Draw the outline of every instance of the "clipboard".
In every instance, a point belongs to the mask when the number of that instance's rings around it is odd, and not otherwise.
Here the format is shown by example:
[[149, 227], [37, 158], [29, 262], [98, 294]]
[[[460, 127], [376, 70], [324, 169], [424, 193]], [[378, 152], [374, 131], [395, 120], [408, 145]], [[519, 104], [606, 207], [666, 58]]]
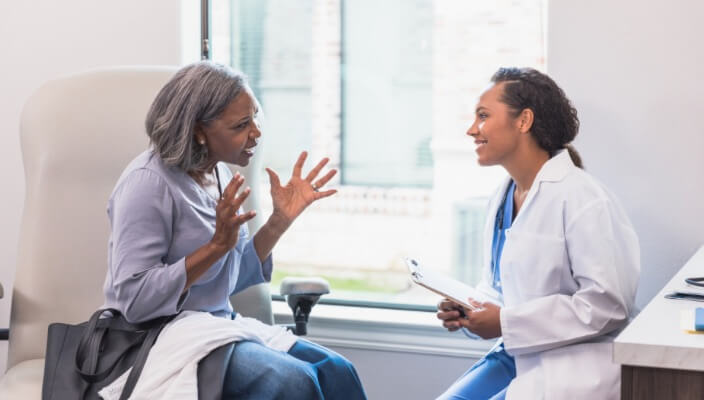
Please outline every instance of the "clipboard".
[[482, 302], [485, 296], [472, 287], [464, 283], [432, 270], [424, 267], [418, 262], [411, 258], [404, 258], [413, 282], [450, 300], [465, 308], [472, 310], [480, 310], [476, 306], [469, 304], [467, 300], [470, 297]]

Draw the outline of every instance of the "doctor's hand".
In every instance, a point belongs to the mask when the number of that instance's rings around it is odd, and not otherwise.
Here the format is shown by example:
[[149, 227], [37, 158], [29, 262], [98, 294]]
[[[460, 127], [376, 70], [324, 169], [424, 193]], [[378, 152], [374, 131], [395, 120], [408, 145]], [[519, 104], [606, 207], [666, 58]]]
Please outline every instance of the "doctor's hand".
[[443, 321], [443, 326], [450, 331], [456, 331], [462, 327], [460, 321], [465, 315], [463, 308], [457, 304], [447, 299], [443, 299], [437, 304], [438, 311], [436, 315], [439, 320]]
[[474, 311], [466, 309], [447, 299], [440, 301], [437, 306], [438, 310], [437, 314], [437, 318], [443, 321], [443, 326], [450, 331], [455, 331], [463, 327], [485, 339], [498, 337], [502, 335], [500, 323], [500, 307], [490, 302], [480, 303], [470, 298], [469, 303], [478, 307], [481, 310]]
[[323, 167], [328, 163], [329, 159], [324, 157], [303, 179], [302, 174], [303, 166], [307, 156], [307, 152], [303, 151], [294, 166], [292, 175], [288, 183], [282, 187], [279, 177], [273, 170], [266, 168], [270, 180], [273, 205], [273, 209], [272, 218], [285, 226], [290, 225], [309, 205], [318, 200], [336, 194], [336, 190], [331, 190], [319, 191], [338, 171], [334, 169], [329, 171], [319, 179], [318, 177]]
[[470, 304], [479, 307], [479, 310], [464, 309], [466, 317], [459, 320], [461, 325], [484, 339], [489, 339], [502, 336], [500, 320], [500, 313], [501, 307], [495, 304], [488, 302], [480, 303], [469, 298]]

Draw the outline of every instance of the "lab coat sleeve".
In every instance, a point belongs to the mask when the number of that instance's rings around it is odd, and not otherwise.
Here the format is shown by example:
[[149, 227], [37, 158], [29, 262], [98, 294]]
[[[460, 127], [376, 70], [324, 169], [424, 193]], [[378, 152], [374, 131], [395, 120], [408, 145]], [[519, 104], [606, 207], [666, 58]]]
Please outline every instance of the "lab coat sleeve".
[[184, 290], [186, 282], [185, 257], [170, 264], [164, 261], [171, 243], [174, 203], [166, 182], [154, 172], [144, 169], [131, 172], [116, 190], [111, 199], [110, 207], [112, 256], [110, 270], [117, 307], [129, 322], [141, 322], [161, 316], [174, 314], [179, 311], [188, 294]]
[[572, 294], [557, 294], [536, 298], [522, 304], [502, 309], [500, 316], [504, 343], [508, 352], [514, 356], [542, 351], [592, 339], [624, 327], [633, 308], [640, 267], [639, 248], [637, 237], [625, 214], [609, 200], [599, 199], [579, 210], [571, 221], [567, 220], [565, 226], [565, 237], [572, 277], [579, 288]]

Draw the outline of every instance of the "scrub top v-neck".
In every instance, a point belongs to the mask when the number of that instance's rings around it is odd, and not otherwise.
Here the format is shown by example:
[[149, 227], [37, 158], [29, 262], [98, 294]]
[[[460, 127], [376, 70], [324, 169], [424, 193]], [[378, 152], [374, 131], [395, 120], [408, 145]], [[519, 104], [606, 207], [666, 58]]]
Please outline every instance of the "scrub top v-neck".
[[511, 227], [513, 220], [513, 214], [514, 204], [513, 200], [515, 189], [515, 182], [511, 181], [504, 198], [497, 212], [494, 227], [494, 231], [492, 245], [492, 255], [491, 259], [492, 265], [492, 285], [498, 292], [502, 293], [502, 287], [500, 277], [500, 264], [501, 256], [506, 237], [504, 232]]

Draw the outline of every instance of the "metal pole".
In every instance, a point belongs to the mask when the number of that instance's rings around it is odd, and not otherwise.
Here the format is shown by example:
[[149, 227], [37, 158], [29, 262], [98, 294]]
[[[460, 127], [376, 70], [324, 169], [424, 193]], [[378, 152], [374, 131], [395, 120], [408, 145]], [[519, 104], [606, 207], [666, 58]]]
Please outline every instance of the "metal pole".
[[206, 60], [210, 59], [210, 46], [209, 41], [210, 29], [209, 25], [210, 19], [210, 0], [201, 0], [201, 60]]

